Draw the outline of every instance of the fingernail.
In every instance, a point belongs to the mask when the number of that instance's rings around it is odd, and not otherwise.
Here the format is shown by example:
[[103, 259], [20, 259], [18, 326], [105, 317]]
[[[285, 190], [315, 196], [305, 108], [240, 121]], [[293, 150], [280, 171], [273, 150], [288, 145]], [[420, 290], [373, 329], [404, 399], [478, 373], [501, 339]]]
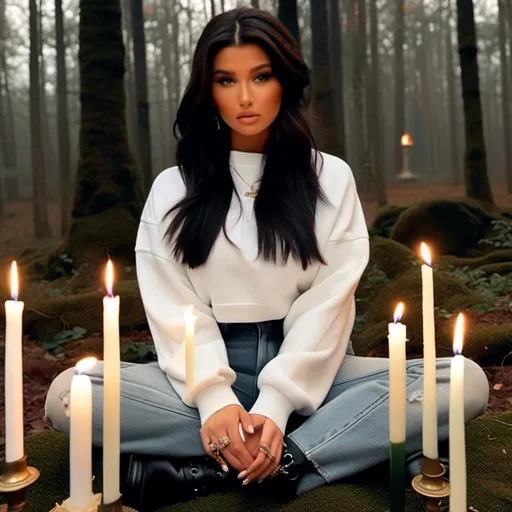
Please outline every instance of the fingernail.
[[254, 434], [254, 429], [253, 425], [249, 425], [248, 430], [248, 431], [250, 434]]
[[247, 472], [248, 471], [244, 470], [243, 471], [239, 473], [238, 478], [238, 479], [242, 479], [246, 477], [247, 476]]
[[227, 465], [222, 465], [222, 468], [224, 472], [228, 473], [229, 471], [229, 469]]
[[244, 486], [248, 484], [249, 482], [249, 480], [247, 479], [245, 479], [242, 484]]

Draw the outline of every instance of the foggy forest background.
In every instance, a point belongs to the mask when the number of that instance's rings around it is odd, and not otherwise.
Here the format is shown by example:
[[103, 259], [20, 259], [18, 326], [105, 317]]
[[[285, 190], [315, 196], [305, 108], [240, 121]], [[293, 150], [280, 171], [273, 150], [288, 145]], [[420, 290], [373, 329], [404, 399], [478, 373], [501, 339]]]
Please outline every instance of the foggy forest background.
[[[379, 204], [386, 204], [385, 185], [395, 181], [402, 164], [400, 136], [408, 131], [415, 142], [410, 154], [411, 169], [422, 182], [460, 183], [463, 179], [465, 139], [457, 22], [457, 3], [470, 5], [471, 1], [439, 0], [245, 0], [121, 0], [125, 62], [126, 119], [130, 146], [146, 191], [149, 183], [162, 170], [174, 164], [175, 141], [171, 131], [175, 113], [190, 72], [191, 55], [200, 32], [213, 14], [244, 4], [264, 8], [278, 15], [299, 39], [307, 61], [313, 68], [313, 105], [320, 129], [327, 134], [320, 149], [340, 155], [351, 164], [363, 197], [378, 198]], [[8, 202], [31, 198], [36, 187], [40, 221], [48, 201], [62, 203], [61, 235], [67, 232], [79, 151], [80, 109], [79, 42], [80, 6], [78, 0], [0, 0], [0, 219]], [[507, 183], [507, 168], [512, 174], [511, 139], [510, 135], [512, 10], [511, 0], [473, 0], [488, 176], [494, 186]], [[47, 235], [47, 229], [38, 229], [41, 236]]]

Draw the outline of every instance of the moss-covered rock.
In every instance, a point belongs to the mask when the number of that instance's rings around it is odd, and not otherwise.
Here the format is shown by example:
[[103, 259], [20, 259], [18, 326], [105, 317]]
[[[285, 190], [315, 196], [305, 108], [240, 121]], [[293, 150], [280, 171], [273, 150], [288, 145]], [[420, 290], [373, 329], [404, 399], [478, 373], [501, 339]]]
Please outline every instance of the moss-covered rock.
[[[411, 355], [422, 353], [423, 336], [422, 331], [422, 288], [420, 268], [413, 268], [392, 281], [383, 286], [373, 298], [366, 313], [366, 325], [353, 338], [354, 351], [359, 354], [365, 354], [387, 343], [387, 324], [392, 320], [394, 309], [399, 302], [404, 302], [405, 306], [404, 321], [407, 325], [409, 342], [408, 346]], [[483, 301], [482, 296], [467, 287], [451, 276], [441, 271], [434, 271], [434, 291], [436, 307], [441, 308], [449, 313], [476, 305]], [[437, 342], [440, 349], [445, 348], [447, 356], [450, 349], [450, 341], [441, 331], [437, 337]]]
[[369, 229], [370, 234], [373, 235], [382, 237], [389, 238], [393, 227], [396, 222], [398, 218], [407, 208], [406, 206], [389, 206], [378, 213]]
[[375, 265], [385, 273], [389, 279], [393, 279], [410, 269], [414, 265], [418, 263], [418, 258], [408, 247], [393, 240], [373, 235], [370, 239], [370, 264]]
[[505, 263], [512, 263], [512, 249], [495, 249], [492, 251], [478, 257], [459, 257], [452, 255], [444, 255], [440, 256], [437, 262], [439, 266], [444, 267], [448, 266], [461, 267], [467, 267], [473, 269], [487, 267], [490, 265]]
[[[102, 298], [106, 295], [102, 287], [97, 290], [66, 297], [51, 299], [40, 302], [31, 302], [29, 297], [25, 299], [24, 324], [24, 333], [33, 339], [42, 341], [51, 339], [60, 331], [79, 326], [85, 328], [87, 332], [96, 332], [101, 331], [103, 320]], [[122, 328], [139, 328], [148, 326], [140, 295], [138, 284], [136, 280], [116, 282], [115, 291], [121, 298], [120, 313], [120, 324]], [[0, 307], [0, 318], [4, 317], [4, 310]]]
[[461, 256], [465, 254], [468, 248], [475, 246], [488, 230], [493, 216], [478, 206], [468, 202], [461, 202], [452, 200], [440, 199], [424, 201], [410, 207], [400, 215], [391, 232], [391, 238], [415, 250], [422, 241], [427, 242], [432, 248], [435, 254], [453, 254]]

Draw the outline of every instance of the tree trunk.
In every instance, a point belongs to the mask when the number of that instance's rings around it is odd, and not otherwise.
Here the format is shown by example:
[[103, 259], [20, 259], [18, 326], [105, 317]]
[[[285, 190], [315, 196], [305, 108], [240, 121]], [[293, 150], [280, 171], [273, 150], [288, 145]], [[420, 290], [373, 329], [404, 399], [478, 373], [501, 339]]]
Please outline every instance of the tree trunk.
[[353, 97], [352, 124], [354, 132], [354, 151], [352, 157], [352, 163], [359, 188], [364, 191], [366, 196], [368, 189], [368, 178], [365, 167], [366, 151], [366, 145], [364, 125], [364, 114], [365, 110], [364, 93], [364, 76], [366, 60], [366, 53], [364, 33], [367, 27], [363, 26], [364, 20], [361, 9], [362, 4], [360, 0], [356, 0], [350, 7], [349, 19], [351, 20], [350, 26], [352, 37], [352, 85]]
[[[125, 94], [123, 81], [125, 52], [122, 38], [120, 0], [80, 0], [79, 52], [81, 117], [80, 122], [80, 150], [72, 222], [65, 246], [65, 252], [73, 258], [76, 266], [85, 261], [102, 271], [109, 256], [126, 264], [134, 264], [134, 246], [143, 200], [133, 158], [127, 140], [125, 110]], [[55, 267], [49, 270], [50, 276], [55, 277]], [[122, 264], [115, 267], [122, 270]]]
[[336, 136], [336, 124], [334, 100], [334, 92], [331, 82], [331, 76], [329, 62], [329, 51], [328, 32], [327, 9], [326, 0], [311, 0], [312, 58], [312, 109], [319, 122], [317, 129], [319, 145], [321, 150], [341, 157], [342, 150]]
[[137, 102], [137, 135], [139, 143], [140, 173], [142, 177], [142, 183], [144, 192], [148, 194], [153, 180], [152, 171], [152, 159], [149, 114], [149, 107], [147, 87], [147, 71], [146, 48], [144, 29], [144, 15], [143, 11], [142, 0], [131, 0], [131, 11], [133, 38], [133, 47], [135, 78], [135, 87]]
[[137, 135], [137, 127], [136, 104], [135, 94], [134, 75], [131, 62], [133, 39], [131, 15], [131, 9], [130, 0], [122, 0], [122, 17], [123, 27], [126, 33], [125, 46], [125, 86], [127, 126], [129, 143], [134, 152], [138, 167], [140, 167], [139, 156], [139, 143]]
[[479, 72], [477, 58], [477, 44], [473, 0], [457, 0], [457, 24], [463, 103], [465, 126], [465, 138], [466, 144], [464, 169], [465, 173], [465, 185], [467, 197], [493, 204], [494, 202], [488, 176], [482, 117], [482, 112], [479, 82]]
[[251, 6], [254, 8], [260, 9], [258, 8], [260, 8], [259, 4], [259, 0], [251, 0]]
[[395, 55], [395, 66], [394, 70], [395, 78], [395, 134], [393, 142], [395, 161], [394, 165], [396, 173], [400, 173], [402, 149], [400, 143], [401, 137], [404, 133], [405, 129], [405, 85], [404, 62], [405, 23], [405, 0], [395, 0], [395, 37], [394, 41]]
[[211, 17], [214, 17], [216, 14], [215, 4], [215, 0], [210, 0], [211, 10]]
[[40, 84], [41, 90], [40, 95], [43, 137], [42, 148], [45, 164], [45, 172], [47, 177], [48, 187], [51, 197], [55, 188], [54, 184], [58, 181], [52, 170], [57, 168], [55, 150], [51, 134], [53, 130], [50, 124], [51, 117], [48, 108], [46, 88], [46, 67], [43, 49], [44, 42], [43, 33], [43, 22], [42, 24], [43, 13], [42, 9], [43, 1], [39, 0], [39, 32], [38, 36], [39, 40], [39, 54], [40, 76]]
[[509, 86], [508, 80], [509, 78], [509, 71], [507, 57], [506, 28], [504, 0], [498, 0], [499, 10], [499, 39], [501, 66], [501, 88], [502, 106], [504, 145], [504, 157], [505, 171], [508, 193], [512, 193], [512, 150], [511, 113], [510, 104], [508, 100]]
[[[279, 0], [278, 9], [278, 18], [288, 29], [298, 42], [300, 42], [300, 35], [298, 21], [298, 13], [297, 0]], [[319, 0], [321, 3], [325, 0]], [[312, 4], [315, 2], [311, 2]]]
[[330, 29], [329, 33], [331, 45], [330, 49], [331, 59], [330, 63], [332, 72], [334, 89], [335, 103], [336, 127], [337, 134], [340, 147], [340, 157], [347, 161], [347, 151], [345, 131], [344, 87], [343, 66], [342, 62], [343, 58], [339, 5], [339, 0], [330, 0], [330, 17], [329, 15]]
[[452, 180], [455, 185], [461, 183], [461, 172], [459, 155], [458, 138], [457, 107], [456, 100], [455, 77], [455, 67], [451, 27], [450, 22], [452, 15], [451, 0], [448, 0], [446, 10], [445, 33], [446, 68], [448, 96], [448, 131], [450, 139], [450, 164], [452, 175]]
[[30, 32], [30, 120], [31, 146], [32, 168], [33, 177], [32, 182], [34, 231], [36, 238], [41, 239], [51, 235], [48, 221], [46, 187], [46, 181], [43, 151], [43, 144], [41, 124], [41, 112], [39, 54], [38, 17], [36, 0], [29, 0]]
[[65, 236], [69, 228], [71, 208], [71, 193], [70, 143], [67, 93], [68, 95], [65, 56], [66, 50], [64, 40], [64, 28], [63, 21], [62, 0], [55, 0], [56, 54], [57, 80], [57, 117], [58, 139], [59, 165], [59, 193], [61, 208], [61, 235]]
[[224, 12], [225, 10], [225, 1], [223, 0], [221, 0], [221, 12]]
[[373, 125], [368, 127], [372, 140], [372, 153], [373, 161], [372, 172], [375, 182], [375, 189], [378, 205], [383, 206], [387, 205], [386, 189], [383, 169], [384, 165], [382, 150], [381, 133], [381, 121], [380, 88], [380, 64], [378, 38], [378, 30], [379, 32], [377, 6], [375, 1], [370, 1], [371, 44], [371, 78], [370, 82], [372, 85], [371, 97], [372, 101], [371, 106], [371, 116], [373, 120]]

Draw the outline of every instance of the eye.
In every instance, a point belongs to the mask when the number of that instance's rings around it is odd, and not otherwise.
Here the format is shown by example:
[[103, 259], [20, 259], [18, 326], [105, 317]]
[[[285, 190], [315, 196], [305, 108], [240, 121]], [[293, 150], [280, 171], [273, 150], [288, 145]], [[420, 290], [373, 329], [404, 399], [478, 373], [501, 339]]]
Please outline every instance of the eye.
[[233, 79], [232, 79], [228, 77], [222, 77], [217, 80], [217, 84], [218, 83], [222, 85], [226, 85], [228, 83], [234, 83]]
[[254, 79], [259, 82], [264, 82], [271, 78], [271, 73], [264, 73], [259, 75]]

